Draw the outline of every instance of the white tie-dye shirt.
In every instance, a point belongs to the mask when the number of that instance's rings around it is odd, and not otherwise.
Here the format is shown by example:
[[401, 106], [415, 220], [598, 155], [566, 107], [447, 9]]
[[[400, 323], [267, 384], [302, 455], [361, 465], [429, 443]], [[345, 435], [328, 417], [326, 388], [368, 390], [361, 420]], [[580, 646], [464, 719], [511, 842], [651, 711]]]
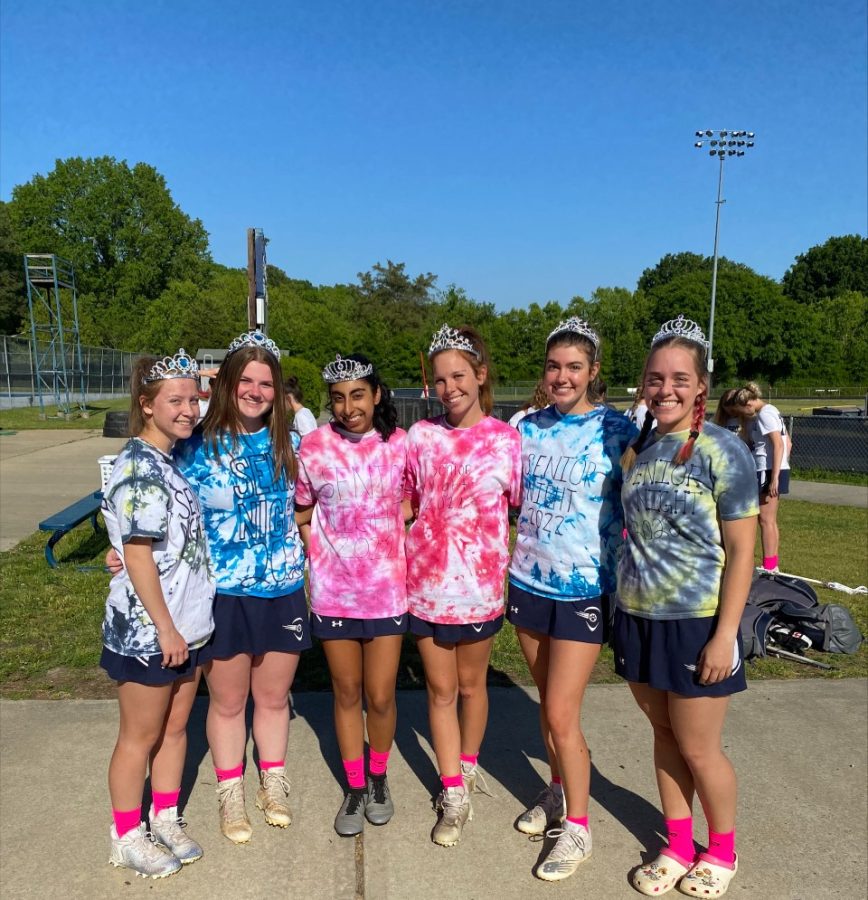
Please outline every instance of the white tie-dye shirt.
[[443, 417], [417, 422], [409, 431], [407, 441], [408, 495], [418, 513], [406, 539], [408, 604], [410, 612], [422, 620], [442, 624], [467, 624], [492, 620], [503, 612], [503, 583], [509, 556], [508, 506], [520, 503], [521, 477], [520, 439], [517, 430], [489, 415], [470, 428], [452, 428]]
[[528, 592], [558, 600], [596, 597], [614, 591], [618, 550], [622, 544], [623, 516], [620, 497], [621, 483], [620, 457], [637, 432], [635, 427], [624, 415], [603, 405], [581, 415], [563, 415], [552, 405], [528, 416], [519, 423], [522, 446], [523, 483], [522, 506], [517, 529], [517, 537], [509, 572], [510, 581]]
[[401, 507], [404, 489], [406, 432], [398, 428], [385, 443], [376, 430], [364, 435], [355, 435], [329, 423], [304, 436], [299, 453], [299, 475], [296, 487], [296, 502], [303, 507], [314, 504], [309, 550], [311, 611], [319, 615], [365, 619], [396, 617], [407, 613], [406, 562], [404, 548], [405, 525]]
[[[119, 454], [104, 492], [102, 511], [111, 544], [123, 562], [125, 545], [131, 538], [147, 538], [153, 540], [152, 551], [166, 605], [176, 629], [189, 644], [201, 643], [213, 630], [214, 580], [209, 567], [200, 509], [196, 496], [170, 457], [139, 438], [132, 438]], [[108, 649], [125, 656], [150, 656], [161, 652], [154, 623], [135, 591], [125, 566], [111, 581], [103, 628], [103, 643]]]

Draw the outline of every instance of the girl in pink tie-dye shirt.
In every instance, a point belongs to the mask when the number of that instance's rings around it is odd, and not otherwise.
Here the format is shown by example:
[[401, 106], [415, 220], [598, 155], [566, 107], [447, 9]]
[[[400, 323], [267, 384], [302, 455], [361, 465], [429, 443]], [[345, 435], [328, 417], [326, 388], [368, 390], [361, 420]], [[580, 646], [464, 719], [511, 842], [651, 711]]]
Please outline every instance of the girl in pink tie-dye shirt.
[[[335, 723], [348, 786], [334, 826], [342, 837], [361, 833], [365, 819], [379, 826], [389, 821], [394, 811], [386, 778], [387, 762], [396, 727], [395, 689], [402, 637], [407, 629], [406, 567], [404, 550], [405, 510], [409, 516], [409, 504], [404, 499], [406, 433], [397, 427], [397, 413], [388, 390], [369, 361], [359, 354], [332, 362], [323, 370], [334, 420], [304, 436], [299, 454], [299, 475], [296, 488], [297, 519], [304, 535], [309, 525], [311, 632], [322, 640], [333, 684]], [[369, 778], [365, 778], [364, 751], [365, 725], [362, 709], [363, 687], [366, 701], [369, 745]]]
[[[431, 731], [443, 788], [437, 803], [440, 816], [431, 836], [435, 844], [455, 846], [471, 813], [470, 796], [477, 782], [476, 764], [488, 718], [487, 669], [494, 638], [503, 624], [503, 586], [508, 557], [508, 507], [520, 503], [521, 471], [520, 440], [517, 430], [489, 415], [492, 407], [488, 352], [478, 334], [470, 328], [452, 329], [444, 325], [435, 336], [429, 351], [437, 395], [446, 409], [446, 415], [416, 423], [409, 431], [407, 441], [408, 494], [417, 517], [407, 536], [407, 585], [411, 632], [416, 636], [426, 675]], [[460, 718], [457, 703], [459, 692], [463, 701]]]

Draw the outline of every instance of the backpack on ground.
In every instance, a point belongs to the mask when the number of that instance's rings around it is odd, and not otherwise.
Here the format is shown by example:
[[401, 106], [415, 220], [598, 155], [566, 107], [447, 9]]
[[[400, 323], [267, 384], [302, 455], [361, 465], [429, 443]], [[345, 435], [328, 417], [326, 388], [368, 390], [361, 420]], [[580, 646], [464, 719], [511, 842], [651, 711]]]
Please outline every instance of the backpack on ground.
[[755, 575], [741, 623], [745, 660], [767, 655], [770, 646], [798, 654], [811, 647], [816, 650], [839, 653], [856, 653], [864, 639], [847, 609], [837, 604], [820, 604], [815, 591], [808, 583], [796, 577], [764, 572]]

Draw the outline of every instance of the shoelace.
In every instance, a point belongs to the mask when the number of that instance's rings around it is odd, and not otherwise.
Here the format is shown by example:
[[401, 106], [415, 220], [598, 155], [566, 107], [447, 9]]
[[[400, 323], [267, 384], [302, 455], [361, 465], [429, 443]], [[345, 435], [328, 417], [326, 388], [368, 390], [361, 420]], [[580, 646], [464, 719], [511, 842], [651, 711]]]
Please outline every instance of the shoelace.
[[159, 842], [156, 837], [151, 831], [135, 829], [136, 833], [131, 836], [130, 843], [138, 848], [148, 862], [158, 862], [164, 860], [167, 852]]
[[277, 791], [283, 792], [283, 799], [289, 795], [291, 787], [289, 780], [283, 775], [266, 771], [263, 775], [262, 786], [271, 797]]
[[219, 783], [217, 787], [218, 803], [225, 819], [229, 821], [237, 821], [246, 815], [244, 804], [243, 783], [240, 781], [234, 784]]
[[[546, 832], [546, 838], [557, 838], [557, 842], [549, 855], [548, 859], [553, 860], [559, 860], [566, 859], [573, 855], [574, 849], [579, 849], [584, 855], [585, 851], [585, 840], [583, 834], [563, 828], [553, 828]], [[568, 842], [561, 839], [565, 836], [569, 838]], [[574, 846], [569, 846], [571, 841]]]
[[486, 780], [482, 771], [477, 768], [475, 773], [477, 778], [476, 784], [474, 788], [474, 792], [479, 793], [494, 799], [494, 795], [489, 788]]
[[364, 798], [364, 792], [352, 790], [348, 792], [350, 798], [346, 808], [346, 815], [355, 815], [358, 811]]
[[373, 799], [374, 803], [380, 804], [384, 804], [386, 800], [385, 783], [386, 785], [385, 777], [379, 778], [372, 776], [371, 780]]
[[467, 798], [466, 793], [456, 791], [444, 790], [440, 795], [439, 805], [443, 815], [443, 820], [450, 824], [459, 818], [461, 810]]

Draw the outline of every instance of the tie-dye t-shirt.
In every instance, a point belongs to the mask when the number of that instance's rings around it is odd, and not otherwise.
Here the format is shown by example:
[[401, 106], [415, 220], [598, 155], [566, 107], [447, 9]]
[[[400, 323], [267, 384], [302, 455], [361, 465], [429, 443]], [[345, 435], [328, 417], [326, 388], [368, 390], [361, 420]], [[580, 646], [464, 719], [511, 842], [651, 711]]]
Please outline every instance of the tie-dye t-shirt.
[[296, 503], [303, 506], [315, 505], [312, 518], [309, 550], [311, 611], [319, 615], [368, 619], [400, 616], [407, 612], [406, 583], [406, 562], [404, 548], [405, 525], [401, 507], [404, 490], [406, 432], [398, 428], [385, 443], [378, 431], [356, 436], [330, 423], [303, 437], [299, 454], [299, 476], [296, 487]]
[[595, 597], [614, 591], [618, 550], [622, 543], [623, 517], [620, 494], [621, 486], [620, 457], [637, 432], [635, 427], [624, 415], [603, 405], [581, 415], [564, 415], [552, 406], [529, 415], [518, 424], [521, 437], [523, 487], [522, 506], [517, 529], [517, 538], [509, 570], [510, 581], [528, 592], [558, 600]]
[[411, 427], [407, 439], [408, 494], [418, 514], [406, 538], [408, 610], [422, 620], [442, 624], [465, 624], [489, 621], [503, 612], [503, 583], [509, 556], [508, 506], [520, 503], [521, 473], [520, 439], [517, 430], [489, 415], [470, 428], [451, 428], [443, 417], [420, 421]]
[[[175, 627], [188, 644], [200, 643], [209, 637], [214, 627], [212, 613], [215, 582], [210, 572], [199, 504], [193, 491], [170, 457], [141, 439], [133, 437], [119, 454], [104, 492], [102, 511], [111, 544], [123, 562], [125, 544], [132, 538], [151, 538], [153, 555], [165, 602]], [[103, 629], [103, 643], [109, 649], [124, 656], [150, 656], [161, 652], [155, 626], [134, 588], [125, 566], [111, 581]]]
[[[282, 474], [275, 480], [270, 436], [267, 427], [255, 433], [239, 435], [236, 442], [227, 434], [216, 452], [204, 442], [201, 434], [195, 434], [175, 451], [179, 466], [197, 494], [201, 503], [211, 565], [216, 575], [218, 592], [227, 595], [267, 597], [289, 594], [304, 584], [304, 555], [294, 516], [295, 483]], [[297, 450], [300, 437], [291, 432], [293, 448]]]
[[717, 613], [721, 578], [725, 557], [719, 521], [745, 518], [758, 515], [758, 501], [754, 465], [747, 447], [737, 436], [711, 423], [705, 424], [685, 465], [674, 465], [675, 454], [689, 435], [686, 431], [653, 438], [640, 454], [632, 470], [625, 474], [622, 494], [628, 537], [618, 570], [618, 604], [625, 612], [651, 619], [707, 618]]

